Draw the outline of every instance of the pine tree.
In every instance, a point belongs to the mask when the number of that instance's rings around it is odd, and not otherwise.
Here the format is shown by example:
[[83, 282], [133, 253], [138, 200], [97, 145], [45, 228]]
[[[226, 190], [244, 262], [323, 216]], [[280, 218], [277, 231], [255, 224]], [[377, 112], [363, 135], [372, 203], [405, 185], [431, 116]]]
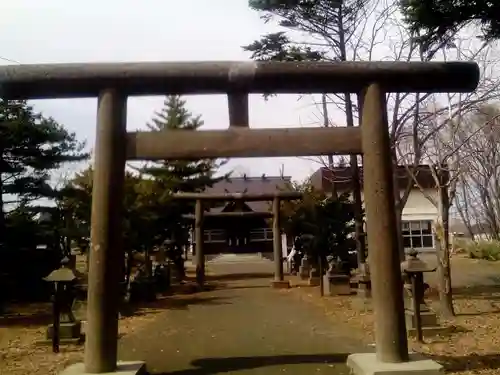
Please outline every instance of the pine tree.
[[[164, 228], [164, 239], [173, 238], [177, 248], [176, 257], [182, 254], [182, 247], [186, 245], [188, 241], [187, 223], [182, 218], [183, 214], [192, 213], [194, 209], [194, 202], [171, 200], [171, 194], [178, 192], [200, 192], [228, 176], [226, 175], [216, 176], [219, 168], [225, 164], [226, 160], [203, 159], [196, 161], [174, 160], [156, 162], [141, 169], [142, 174], [153, 179], [158, 201], [155, 223], [158, 229]], [[186, 101], [176, 95], [166, 96], [163, 107], [160, 111], [156, 112], [152, 120], [147, 125], [151, 131], [161, 131], [182, 129], [194, 131], [200, 128], [203, 124], [201, 116], [194, 116], [186, 107]]]
[[84, 160], [88, 155], [82, 152], [84, 144], [77, 141], [75, 134], [69, 132], [52, 118], [48, 118], [37, 112], [24, 101], [6, 101], [0, 99], [0, 232], [0, 243], [4, 244], [6, 240], [6, 209], [21, 206], [27, 207], [33, 202], [41, 198], [53, 198], [57, 197], [57, 191], [50, 186], [50, 172], [60, 167], [63, 163]]
[[492, 42], [500, 39], [500, 2], [489, 0], [477, 0], [473, 1], [465, 0], [400, 0], [400, 6], [406, 22], [412, 31], [418, 35], [421, 43], [424, 50], [428, 50], [452, 43], [455, 36], [461, 29], [471, 24], [475, 25], [479, 27], [479, 37], [489, 42]]
[[[165, 188], [168, 188], [168, 192], [196, 192], [203, 191], [207, 186], [211, 186], [222, 178], [214, 177], [217, 170], [226, 162], [209, 159], [203, 159], [198, 161], [184, 161], [180, 160], [172, 161], [163, 161], [142, 169], [143, 173], [150, 176], [157, 181], [163, 183]], [[195, 116], [190, 113], [186, 107], [186, 101], [176, 95], [166, 96], [163, 108], [157, 112], [151, 121], [147, 126], [151, 131], [160, 131], [180, 129], [187, 130], [197, 130], [204, 124], [200, 116]]]

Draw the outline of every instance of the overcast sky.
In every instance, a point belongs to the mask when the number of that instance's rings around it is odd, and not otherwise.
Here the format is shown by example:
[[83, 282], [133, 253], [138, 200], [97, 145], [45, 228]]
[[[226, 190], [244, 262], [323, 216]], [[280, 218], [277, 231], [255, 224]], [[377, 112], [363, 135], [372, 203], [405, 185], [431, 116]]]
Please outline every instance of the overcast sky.
[[[276, 30], [273, 25], [265, 25], [257, 13], [248, 8], [248, 0], [144, 0], [140, 2], [129, 0], [88, 0], [79, 2], [64, 0], [6, 0], [0, 2], [0, 48], [1, 64], [11, 64], [6, 58], [23, 64], [38, 63], [156, 61], [233, 60], [249, 60], [249, 55], [242, 50], [241, 46], [250, 43], [266, 32]], [[318, 122], [319, 112], [311, 97], [300, 99], [293, 95], [284, 95], [265, 101], [257, 95], [250, 98], [250, 119], [252, 127], [309, 126]], [[35, 108], [54, 118], [75, 132], [92, 147], [94, 140], [96, 103], [95, 99], [33, 101]], [[285, 175], [291, 175], [296, 179], [304, 178], [320, 166], [319, 162], [296, 158], [274, 158], [270, 159], [235, 159], [228, 165], [240, 173], [277, 175], [283, 163]], [[224, 128], [228, 126], [227, 100], [225, 96], [187, 96], [189, 108], [193, 113], [202, 115], [206, 128]], [[163, 97], [146, 98], [129, 99], [128, 130], [143, 128], [155, 110], [160, 109]]]

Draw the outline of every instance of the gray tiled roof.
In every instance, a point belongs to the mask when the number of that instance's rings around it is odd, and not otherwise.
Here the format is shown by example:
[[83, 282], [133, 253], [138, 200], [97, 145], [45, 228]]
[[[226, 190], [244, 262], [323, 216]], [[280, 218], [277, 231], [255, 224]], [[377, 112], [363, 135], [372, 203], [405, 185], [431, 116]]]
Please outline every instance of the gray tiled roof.
[[[291, 177], [286, 176], [282, 177], [278, 176], [266, 176], [265, 175], [258, 177], [233, 177], [220, 181], [212, 186], [212, 187], [205, 190], [206, 193], [218, 194], [231, 193], [247, 193], [251, 194], [266, 193], [273, 193], [285, 189], [291, 181]], [[245, 202], [253, 211], [260, 212], [265, 212], [270, 210], [270, 203], [265, 201], [259, 202]], [[221, 210], [225, 207], [221, 206], [210, 210], [213, 212], [223, 211]]]
[[[311, 177], [311, 183], [316, 189], [324, 191], [330, 191], [332, 188], [332, 181], [334, 181], [337, 191], [342, 192], [351, 190], [351, 177], [350, 166], [344, 167], [332, 167], [334, 168], [323, 167], [319, 168]], [[428, 165], [420, 165], [416, 168], [415, 177], [419, 183], [424, 188], [435, 188], [436, 184], [431, 171]], [[408, 183], [412, 182], [412, 178], [408, 173], [405, 166], [399, 165], [396, 170], [398, 184], [400, 189], [405, 189]], [[361, 185], [363, 184], [363, 167], [359, 165], [359, 173]]]

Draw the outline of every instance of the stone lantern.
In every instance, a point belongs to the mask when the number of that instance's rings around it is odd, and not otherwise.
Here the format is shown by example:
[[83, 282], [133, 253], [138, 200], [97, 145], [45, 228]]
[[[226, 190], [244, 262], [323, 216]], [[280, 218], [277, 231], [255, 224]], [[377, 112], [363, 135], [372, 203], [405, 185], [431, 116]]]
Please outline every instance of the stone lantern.
[[425, 262], [418, 258], [418, 251], [412, 250], [408, 255], [407, 259], [401, 263], [401, 269], [403, 274], [404, 288], [404, 296], [406, 325], [409, 333], [413, 335], [416, 334], [418, 341], [422, 340], [423, 331], [433, 331], [440, 328], [437, 323], [437, 316], [429, 308], [425, 302], [424, 298], [424, 294], [428, 287], [423, 278], [423, 274], [429, 272], [434, 272], [437, 268], [432, 268]]
[[81, 322], [76, 320], [72, 310], [72, 306], [75, 298], [75, 282], [77, 279], [74, 270], [69, 267], [70, 260], [66, 256], [61, 262], [61, 267], [51, 272], [44, 280], [54, 284], [53, 307], [53, 323], [48, 326], [47, 331], [47, 339], [52, 342], [54, 351], [58, 351], [59, 342], [66, 343], [78, 343], [82, 340], [81, 327]]

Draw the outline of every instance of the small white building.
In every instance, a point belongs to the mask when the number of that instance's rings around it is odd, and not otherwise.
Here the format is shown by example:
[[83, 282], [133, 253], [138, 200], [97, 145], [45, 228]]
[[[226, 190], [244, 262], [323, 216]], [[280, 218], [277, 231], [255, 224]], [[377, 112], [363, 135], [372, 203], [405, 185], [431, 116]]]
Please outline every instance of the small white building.
[[[416, 177], [419, 185], [412, 183], [410, 192], [402, 213], [404, 244], [407, 249], [412, 248], [422, 252], [435, 251], [434, 245], [433, 226], [438, 216], [438, 211], [436, 206], [427, 198], [428, 196], [436, 198], [437, 194], [433, 177], [428, 166], [422, 165], [417, 168]], [[311, 177], [311, 182], [316, 189], [326, 192], [332, 192], [332, 183], [335, 183], [335, 188], [339, 194], [352, 190], [350, 173], [350, 169], [347, 165], [346, 167], [335, 167], [331, 168], [323, 167], [317, 170]], [[409, 185], [413, 180], [409, 176], [404, 166], [400, 166], [397, 170], [397, 175], [398, 187], [402, 196]], [[360, 167], [360, 175], [362, 188], [363, 190], [362, 167]], [[425, 189], [425, 195], [422, 190]]]

